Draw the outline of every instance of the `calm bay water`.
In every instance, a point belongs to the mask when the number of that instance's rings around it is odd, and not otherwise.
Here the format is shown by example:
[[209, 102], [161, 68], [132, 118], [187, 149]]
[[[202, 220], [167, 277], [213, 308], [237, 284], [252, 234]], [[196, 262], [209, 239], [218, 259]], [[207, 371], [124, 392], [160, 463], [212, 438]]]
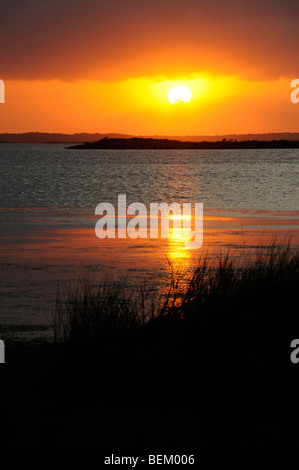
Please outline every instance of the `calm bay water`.
[[162, 151], [136, 150], [132, 151], [120, 150], [66, 150], [63, 145], [2, 144], [0, 147], [1, 207], [57, 207], [75, 212], [92, 213], [97, 203], [104, 201], [116, 202], [118, 193], [127, 194], [128, 202], [138, 201], [146, 203], [161, 201], [203, 201], [206, 208], [254, 210], [296, 211], [298, 198], [298, 164], [299, 150], [210, 150]]
[[55, 294], [58, 281], [62, 279], [76, 279], [83, 269], [96, 277], [106, 270], [116, 273], [122, 271], [138, 281], [145, 277], [154, 284], [167, 282], [167, 259], [182, 263], [186, 269], [192, 270], [199, 254], [184, 250], [182, 242], [174, 237], [168, 240], [101, 241], [95, 237], [94, 228], [97, 218], [94, 214], [97, 203], [108, 201], [116, 206], [118, 194], [127, 194], [127, 203], [141, 202], [148, 206], [153, 202], [202, 202], [204, 206], [204, 250], [222, 248], [231, 245], [242, 247], [256, 243], [258, 233], [277, 235], [291, 234], [296, 242], [298, 222], [298, 166], [299, 150], [193, 150], [189, 151], [109, 150], [66, 150], [62, 144], [0, 144], [1, 208], [0, 212], [1, 298], [0, 324], [4, 335], [10, 338], [29, 338], [49, 334], [48, 319], [55, 302]]

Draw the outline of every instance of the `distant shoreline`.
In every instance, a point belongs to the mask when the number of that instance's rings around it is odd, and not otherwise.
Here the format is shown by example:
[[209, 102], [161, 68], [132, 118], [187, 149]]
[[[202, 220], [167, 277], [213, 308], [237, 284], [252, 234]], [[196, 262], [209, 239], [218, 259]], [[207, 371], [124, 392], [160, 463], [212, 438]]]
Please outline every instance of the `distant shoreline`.
[[231, 139], [229, 140], [223, 139], [222, 141], [210, 142], [206, 141], [196, 142], [163, 139], [143, 138], [109, 138], [107, 137], [95, 142], [87, 142], [83, 144], [73, 145], [65, 148], [70, 149], [125, 149], [129, 150], [138, 149], [152, 149], [159, 150], [168, 149], [175, 150], [198, 149], [279, 149], [286, 148], [290, 149], [295, 148], [299, 148], [299, 141], [289, 140], [279, 140], [265, 141], [251, 140], [239, 141]]
[[35, 132], [27, 132], [25, 133], [0, 133], [0, 141], [3, 143], [64, 143], [68, 145], [83, 144], [87, 142], [96, 142], [106, 137], [111, 138], [123, 139], [138, 138], [147, 139], [151, 138], [157, 140], [172, 140], [184, 142], [221, 142], [225, 139], [228, 141], [236, 141], [240, 142], [249, 141], [299, 141], [299, 132], [283, 132], [261, 133], [233, 134], [199, 135], [144, 135], [136, 134], [134, 135], [118, 133], [90, 133], [84, 132], [71, 134], [67, 133]]

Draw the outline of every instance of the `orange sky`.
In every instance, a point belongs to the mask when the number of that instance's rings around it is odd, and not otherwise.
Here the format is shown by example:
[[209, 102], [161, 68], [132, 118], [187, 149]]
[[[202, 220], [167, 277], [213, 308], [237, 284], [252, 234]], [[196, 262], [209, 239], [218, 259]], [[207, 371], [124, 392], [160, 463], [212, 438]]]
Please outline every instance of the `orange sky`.
[[[234, 1], [178, 0], [152, 1], [148, 3], [136, 0], [104, 2], [100, 0], [52, 0], [52, 2], [28, 0], [4, 2], [0, 0], [0, 78], [5, 81], [6, 103], [0, 105], [0, 132], [112, 132], [148, 135], [188, 135], [298, 131], [299, 106], [290, 102], [291, 80], [298, 77], [299, 54], [295, 46], [299, 22], [295, 0]], [[177, 83], [189, 86], [193, 96], [190, 102], [171, 105], [168, 99], [168, 90]]]

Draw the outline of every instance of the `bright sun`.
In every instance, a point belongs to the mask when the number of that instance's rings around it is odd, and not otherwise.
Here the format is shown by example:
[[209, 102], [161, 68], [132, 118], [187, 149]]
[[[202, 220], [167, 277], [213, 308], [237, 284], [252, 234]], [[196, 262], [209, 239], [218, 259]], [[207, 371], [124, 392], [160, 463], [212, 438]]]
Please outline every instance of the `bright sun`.
[[183, 85], [178, 85], [171, 88], [168, 95], [169, 101], [173, 104], [175, 104], [181, 102], [189, 102], [192, 96], [192, 94], [189, 88]]

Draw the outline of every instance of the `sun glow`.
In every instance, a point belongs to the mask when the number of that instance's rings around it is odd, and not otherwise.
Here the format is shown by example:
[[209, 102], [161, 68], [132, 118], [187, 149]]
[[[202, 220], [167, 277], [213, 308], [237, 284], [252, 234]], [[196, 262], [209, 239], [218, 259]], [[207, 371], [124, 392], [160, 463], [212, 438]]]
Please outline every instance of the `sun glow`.
[[171, 103], [174, 104], [181, 102], [189, 102], [192, 96], [192, 94], [189, 88], [183, 85], [178, 85], [171, 88], [168, 95], [168, 98]]

